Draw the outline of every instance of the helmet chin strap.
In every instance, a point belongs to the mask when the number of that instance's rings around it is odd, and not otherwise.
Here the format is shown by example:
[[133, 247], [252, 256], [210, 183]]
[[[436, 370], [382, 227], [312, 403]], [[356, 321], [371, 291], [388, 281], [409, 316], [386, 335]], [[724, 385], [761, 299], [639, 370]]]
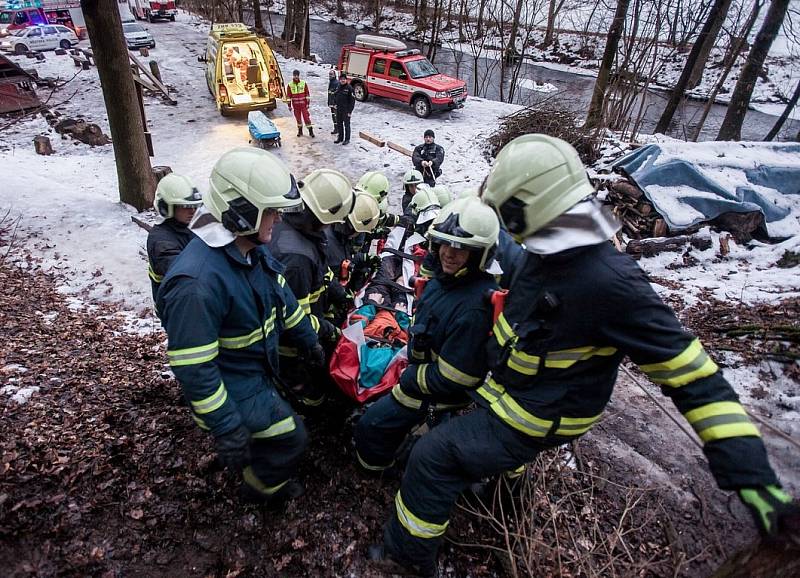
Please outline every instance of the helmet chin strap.
[[259, 239], [259, 235], [256, 231], [256, 233], [252, 233], [247, 235], [243, 235], [242, 237], [247, 240], [251, 242], [257, 246], [265, 244]]

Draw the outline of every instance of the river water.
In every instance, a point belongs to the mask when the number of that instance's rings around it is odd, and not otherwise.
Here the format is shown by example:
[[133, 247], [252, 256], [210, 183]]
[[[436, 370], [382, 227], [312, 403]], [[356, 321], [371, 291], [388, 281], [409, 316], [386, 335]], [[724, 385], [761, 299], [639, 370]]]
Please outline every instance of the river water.
[[[526, 62], [521, 65], [519, 78], [526, 80], [529, 87], [534, 82], [553, 85], [558, 91], [552, 93], [569, 99], [578, 110], [587, 110], [594, 84], [594, 77], [548, 68]], [[338, 61], [341, 46], [353, 42], [357, 34], [369, 32], [332, 22], [311, 19], [311, 51], [319, 56], [322, 62], [333, 64]], [[475, 84], [473, 58], [468, 54], [440, 48], [434, 61], [440, 72], [466, 80], [471, 95]], [[693, 134], [705, 103], [685, 98], [675, 115], [671, 135], [682, 139]], [[477, 63], [482, 98], [500, 100], [500, 73], [498, 61], [480, 57]], [[751, 110], [747, 114], [742, 130], [742, 140], [761, 140], [772, 127], [778, 117]], [[647, 95], [641, 131], [651, 134], [669, 96], [665, 92], [650, 90]], [[699, 140], [711, 140], [715, 138], [727, 109], [724, 105], [714, 104], [711, 108]], [[514, 102], [528, 104], [549, 96], [540, 92], [523, 87], [518, 87]], [[282, 31], [284, 16], [263, 12], [264, 25], [268, 32], [278, 35]], [[776, 140], [792, 140], [800, 130], [800, 122], [789, 119]], [[252, 24], [252, 14], [245, 11], [245, 20]], [[405, 41], [409, 48], [420, 48], [414, 42]], [[504, 94], [508, 94], [508, 82], [506, 80]], [[507, 68], [506, 77], [511, 74]]]

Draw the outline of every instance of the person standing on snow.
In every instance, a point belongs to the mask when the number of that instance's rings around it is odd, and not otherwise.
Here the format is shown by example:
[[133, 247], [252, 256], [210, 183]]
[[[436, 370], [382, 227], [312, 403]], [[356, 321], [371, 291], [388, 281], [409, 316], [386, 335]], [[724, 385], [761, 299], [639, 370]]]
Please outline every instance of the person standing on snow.
[[303, 132], [303, 123], [304, 121], [310, 137], [315, 137], [309, 113], [310, 99], [310, 94], [308, 86], [306, 82], [300, 80], [300, 72], [296, 68], [293, 72], [293, 77], [291, 82], [287, 84], [286, 94], [289, 95], [288, 107], [294, 112], [298, 130], [297, 137], [302, 136]]
[[336, 70], [332, 68], [329, 72], [329, 81], [327, 97], [327, 104], [330, 110], [333, 124], [333, 129], [330, 134], [334, 135], [338, 133], [338, 126], [336, 110], [335, 94], [338, 88], [339, 83], [336, 76]]
[[193, 418], [201, 429], [213, 435], [219, 461], [224, 467], [243, 476], [239, 497], [246, 501], [275, 504], [302, 494], [302, 486], [290, 479], [306, 445], [307, 435], [301, 419], [297, 419], [289, 404], [278, 394], [278, 342], [295, 345], [311, 363], [322, 365], [325, 357], [310, 322], [281, 273], [282, 267], [265, 248], [282, 213], [303, 208], [295, 181], [284, 164], [276, 157], [263, 150], [249, 147], [234, 149], [222, 155], [211, 172], [210, 189], [191, 227], [198, 237], [190, 243], [168, 271], [158, 295], [158, 306], [168, 337], [168, 362], [183, 390]]
[[492, 210], [474, 197], [451, 203], [434, 220], [427, 233], [435, 265], [433, 278], [427, 282], [415, 311], [408, 346], [409, 364], [390, 394], [372, 404], [357, 423], [355, 431], [356, 453], [360, 466], [369, 472], [382, 472], [394, 464], [397, 452], [412, 429], [425, 421], [430, 412], [441, 413], [464, 407], [471, 402], [468, 391], [476, 388], [482, 383], [488, 368], [485, 349], [492, 322], [492, 306], [486, 298], [487, 292], [497, 289], [493, 276], [486, 272], [495, 252], [499, 229], [498, 221]]
[[388, 566], [395, 562], [424, 576], [436, 575], [438, 551], [457, 497], [472, 484], [531, 463], [539, 453], [580, 438], [597, 423], [612, 393], [620, 363], [627, 355], [671, 399], [702, 441], [711, 471], [721, 489], [736, 491], [764, 535], [779, 536], [792, 524], [800, 526], [800, 507], [781, 489], [758, 431], [739, 402], [738, 397], [698, 339], [683, 329], [671, 309], [661, 301], [637, 263], [608, 242], [619, 226], [612, 214], [597, 199], [576, 150], [564, 141], [537, 133], [516, 138], [501, 150], [480, 194], [483, 201], [494, 209], [504, 227], [525, 245], [523, 256], [514, 262], [504, 309], [496, 321], [486, 349], [491, 377], [471, 395], [479, 407], [436, 427], [414, 445], [381, 546], [371, 549], [372, 557]]
[[337, 128], [337, 139], [334, 143], [341, 143], [345, 145], [349, 144], [351, 133], [351, 127], [350, 125], [351, 115], [355, 105], [355, 99], [354, 92], [348, 81], [347, 76], [345, 72], [341, 72], [339, 78], [339, 85], [335, 93], [334, 98], [336, 106]]
[[[342, 173], [330, 169], [317, 169], [297, 184], [304, 204], [302, 211], [288, 215], [275, 228], [269, 247], [273, 254], [284, 266], [287, 283], [297, 298], [324, 346], [331, 352], [340, 332], [325, 316], [330, 305], [329, 284], [338, 283], [328, 265], [326, 236], [324, 229], [335, 223], [342, 223], [350, 212], [354, 201], [351, 183]], [[294, 394], [304, 406], [316, 407], [323, 403], [330, 378], [326, 368], [311, 368], [295, 348], [282, 346], [280, 360], [281, 374]]]
[[160, 216], [164, 218], [163, 222], [154, 226], [147, 236], [148, 274], [150, 278], [154, 304], [156, 302], [158, 290], [163, 279], [172, 263], [195, 236], [188, 227], [197, 209], [202, 203], [202, 196], [189, 178], [171, 172], [159, 181], [155, 194], [154, 207]]
[[435, 135], [433, 130], [429, 129], [424, 132], [424, 143], [415, 147], [412, 157], [412, 162], [416, 170], [423, 174], [423, 178], [425, 183], [432, 187], [436, 185], [436, 180], [441, 174], [441, 166], [444, 160], [444, 148], [434, 142]]

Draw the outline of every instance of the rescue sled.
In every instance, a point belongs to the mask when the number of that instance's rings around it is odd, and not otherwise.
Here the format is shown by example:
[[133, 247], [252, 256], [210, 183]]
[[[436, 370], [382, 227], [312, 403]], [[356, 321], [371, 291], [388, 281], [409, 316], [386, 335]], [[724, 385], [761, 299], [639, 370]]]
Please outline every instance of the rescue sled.
[[251, 142], [253, 142], [262, 149], [281, 146], [281, 141], [280, 132], [272, 121], [261, 111], [250, 111], [248, 114], [248, 126], [251, 137]]
[[413, 283], [425, 252], [421, 245], [425, 239], [420, 235], [413, 234], [404, 241], [402, 252], [399, 248], [406, 231], [401, 227], [395, 227], [380, 252], [381, 262], [380, 267], [369, 283], [355, 297], [355, 308], [349, 313], [344, 329], [331, 357], [329, 368], [331, 377], [343, 393], [358, 403], [364, 403], [375, 399], [388, 392], [398, 383], [402, 371], [408, 366], [407, 349], [411, 312], [415, 297]]

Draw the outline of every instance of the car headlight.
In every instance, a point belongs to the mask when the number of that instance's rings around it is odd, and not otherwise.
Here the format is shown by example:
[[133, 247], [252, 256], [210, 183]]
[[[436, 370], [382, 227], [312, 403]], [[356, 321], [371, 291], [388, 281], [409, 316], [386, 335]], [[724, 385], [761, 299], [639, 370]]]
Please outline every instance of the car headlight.
[[446, 91], [442, 91], [440, 92], [436, 92], [435, 94], [435, 98], [445, 98], [449, 95], [448, 94]]

